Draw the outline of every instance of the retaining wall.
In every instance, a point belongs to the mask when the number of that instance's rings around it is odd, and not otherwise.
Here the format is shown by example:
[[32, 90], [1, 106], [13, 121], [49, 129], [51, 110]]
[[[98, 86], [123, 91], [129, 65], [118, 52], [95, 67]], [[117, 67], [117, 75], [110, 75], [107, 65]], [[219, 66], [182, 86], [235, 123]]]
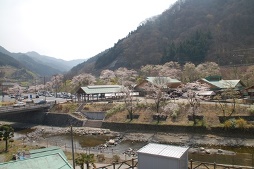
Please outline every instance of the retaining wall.
[[26, 112], [20, 113], [4, 114], [0, 114], [0, 120], [3, 121], [15, 122], [22, 123], [28, 123], [40, 125], [55, 126], [64, 127], [72, 125], [72, 126], [79, 127], [83, 125], [83, 121], [71, 116], [72, 115], [55, 113], [50, 113], [38, 111], [39, 112]]
[[130, 131], [137, 132], [159, 132], [180, 133], [189, 133], [208, 134], [212, 134], [228, 136], [233, 136], [231, 135], [238, 136], [247, 136], [253, 137], [254, 135], [254, 128], [246, 129], [245, 130], [237, 128], [233, 129], [226, 129], [222, 127], [214, 127], [207, 129], [206, 127], [198, 126], [188, 126], [168, 125], [145, 124], [125, 123], [121, 123], [103, 122], [102, 124], [102, 128], [106, 128], [115, 131], [125, 131], [132, 132]]
[[[188, 126], [168, 125], [146, 124], [126, 123], [122, 123], [102, 122], [102, 128], [106, 128], [114, 131], [118, 131], [125, 132], [125, 131], [132, 132], [130, 131], [139, 132], [158, 132], [181, 133], [189, 133], [208, 134], [227, 135], [232, 136], [232, 135], [241, 137], [242, 136], [249, 137], [247, 136], [254, 137], [254, 128], [245, 129], [245, 130], [237, 128], [235, 129], [227, 129], [227, 130], [222, 127], [212, 127], [208, 129], [206, 127], [198, 126]], [[79, 127], [83, 126], [83, 120], [80, 120], [68, 114], [53, 113], [41, 112], [23, 112], [25, 113], [0, 114], [0, 121], [8, 121], [12, 122], [42, 125], [53, 126], [66, 127], [71, 125], [75, 127]]]

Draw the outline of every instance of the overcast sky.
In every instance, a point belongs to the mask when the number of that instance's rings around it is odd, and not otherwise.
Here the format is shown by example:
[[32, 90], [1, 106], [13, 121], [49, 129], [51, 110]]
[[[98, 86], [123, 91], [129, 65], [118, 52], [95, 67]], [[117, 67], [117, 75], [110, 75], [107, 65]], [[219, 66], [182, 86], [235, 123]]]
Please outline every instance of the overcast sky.
[[120, 39], [124, 38], [130, 32], [136, 29], [141, 22], [150, 17], [160, 14], [171, 6], [177, 0], [0, 0], [0, 45], [11, 52], [22, 52], [35, 51], [42, 55], [45, 55], [66, 60], [89, 58], [111, 47]]

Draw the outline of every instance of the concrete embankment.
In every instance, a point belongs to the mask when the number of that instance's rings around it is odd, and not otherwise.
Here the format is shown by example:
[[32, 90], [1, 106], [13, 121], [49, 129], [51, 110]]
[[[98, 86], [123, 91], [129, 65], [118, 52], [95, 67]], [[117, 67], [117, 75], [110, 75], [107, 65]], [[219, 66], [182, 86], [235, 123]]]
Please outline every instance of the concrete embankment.
[[0, 120], [3, 121], [15, 122], [22, 123], [27, 123], [40, 125], [53, 126], [63, 127], [73, 125], [71, 126], [81, 127], [83, 124], [83, 120], [78, 119], [68, 114], [51, 113], [38, 111], [39, 112], [25, 112], [13, 114], [0, 114]]
[[[102, 128], [109, 129], [113, 131], [125, 132], [130, 133], [136, 132], [143, 133], [154, 133], [159, 132], [177, 134], [179, 133], [186, 134], [213, 135], [221, 136], [226, 137], [230, 137], [246, 139], [254, 139], [254, 128], [247, 129], [249, 130], [235, 129], [226, 130], [221, 127], [212, 127], [208, 130], [206, 127], [198, 126], [189, 126], [167, 125], [138, 124], [132, 123], [122, 123], [102, 122]], [[72, 125], [74, 127], [80, 127], [84, 126], [84, 120], [80, 119], [68, 114], [53, 113], [43, 112], [27, 112], [22, 113], [13, 114], [5, 115], [0, 115], [0, 121], [6, 121], [20, 123], [49, 126], [62, 127], [67, 127]]]

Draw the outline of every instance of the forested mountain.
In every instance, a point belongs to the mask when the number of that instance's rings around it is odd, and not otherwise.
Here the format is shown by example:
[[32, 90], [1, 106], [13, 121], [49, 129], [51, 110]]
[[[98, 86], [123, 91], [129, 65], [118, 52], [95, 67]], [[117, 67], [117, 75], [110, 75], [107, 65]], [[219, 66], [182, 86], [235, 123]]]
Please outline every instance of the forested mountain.
[[11, 63], [17, 65], [22, 65], [22, 68], [24, 68], [33, 72], [39, 76], [50, 76], [55, 74], [64, 73], [68, 71], [74, 66], [75, 66], [80, 63], [81, 63], [86, 59], [82, 59], [67, 61], [61, 59], [57, 59], [52, 57], [41, 55], [35, 52], [19, 53], [12, 53], [0, 46], [1, 58], [1, 65], [5, 65], [14, 66], [10, 64], [10, 60], [11, 58]]
[[70, 70], [73, 67], [85, 61], [85, 59], [79, 59], [68, 61], [66, 61], [62, 59], [57, 59], [53, 57], [42, 55], [41, 55], [36, 52], [26, 52], [28, 53], [24, 53], [29, 56], [37, 62], [42, 63], [49, 66], [49, 65], [54, 68], [61, 71], [61, 72], [65, 72]]
[[[158, 16], [150, 18], [137, 27], [135, 31], [130, 32], [128, 36], [118, 41], [113, 47], [91, 60], [83, 63], [79, 65], [79, 69], [88, 73], [98, 73], [104, 69], [110, 69], [114, 70], [120, 67], [139, 69], [142, 65], [153, 64], [162, 64], [169, 61], [176, 61], [182, 64], [189, 62], [197, 64], [207, 61], [212, 61], [216, 62], [220, 65], [244, 63], [254, 63], [253, 53], [254, 41], [254, 1], [250, 0], [178, 0], [175, 4]], [[75, 67], [71, 70], [78, 70]]]
[[49, 66], [40, 62], [37, 62], [32, 58], [25, 54], [19, 53], [18, 54], [14, 54], [16, 59], [21, 63], [29, 70], [30, 70], [36, 74], [38, 75], [45, 76], [50, 76], [50, 75], [62, 73], [63, 72], [59, 70]]
[[24, 66], [19, 62], [15, 59], [13, 58], [12, 57], [0, 52], [0, 66], [8, 66], [6, 65], [11, 66], [17, 68], [23, 68]]

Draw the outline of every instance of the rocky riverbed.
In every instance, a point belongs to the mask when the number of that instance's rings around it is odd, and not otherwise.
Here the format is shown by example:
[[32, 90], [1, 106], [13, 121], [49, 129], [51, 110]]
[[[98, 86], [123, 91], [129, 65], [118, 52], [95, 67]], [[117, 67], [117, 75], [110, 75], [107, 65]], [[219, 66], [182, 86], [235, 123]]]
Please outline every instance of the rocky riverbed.
[[[241, 146], [246, 147], [254, 147], [254, 138], [247, 138], [235, 137], [212, 135], [211, 134], [207, 135], [196, 134], [182, 133], [166, 133], [158, 132], [154, 133], [150, 132], [118, 132], [112, 131], [108, 129], [95, 128], [81, 127], [73, 127], [73, 134], [80, 135], [80, 136], [85, 135], [104, 135], [109, 136], [116, 139], [116, 145], [120, 138], [120, 141], [126, 141], [126, 140], [134, 142], [142, 142], [151, 143], [149, 142], [158, 143], [171, 144], [183, 146], [187, 146], [191, 147], [190, 151], [194, 152], [209, 153], [221, 153], [220, 150], [215, 150], [211, 149], [207, 150], [204, 150], [203, 147], [218, 146], [228, 146], [237, 147]], [[30, 128], [31, 131], [26, 134], [23, 138], [18, 138], [28, 142], [32, 140], [38, 141], [44, 139], [46, 135], [48, 137], [52, 136], [65, 134], [70, 133], [71, 127], [62, 127], [40, 126], [41, 125], [33, 126], [26, 126], [23, 124], [21, 125], [25, 128]], [[109, 140], [105, 141], [108, 142]]]
[[[233, 155], [234, 152], [217, 149], [207, 149], [202, 147], [221, 146], [239, 146], [254, 147], [254, 139], [250, 138], [241, 138], [212, 135], [189, 134], [183, 133], [163, 133], [159, 132], [155, 133], [125, 132], [124, 133], [111, 131], [108, 129], [93, 128], [77, 127], [72, 127], [73, 134], [80, 135], [106, 135], [112, 138], [116, 138], [114, 143], [112, 143], [112, 139], [105, 142], [106, 147], [108, 143], [113, 144], [117, 144], [121, 141], [126, 141], [126, 140], [134, 142], [160, 143], [177, 145], [184, 146], [190, 146], [190, 153], [204, 153], [208, 154], [219, 153], [224, 153]], [[59, 127], [39, 126], [35, 126], [31, 128], [32, 132], [28, 133], [23, 139], [25, 141], [34, 140], [38, 140], [43, 139], [46, 135], [47, 137], [64, 134], [70, 133], [71, 129], [70, 127]]]

